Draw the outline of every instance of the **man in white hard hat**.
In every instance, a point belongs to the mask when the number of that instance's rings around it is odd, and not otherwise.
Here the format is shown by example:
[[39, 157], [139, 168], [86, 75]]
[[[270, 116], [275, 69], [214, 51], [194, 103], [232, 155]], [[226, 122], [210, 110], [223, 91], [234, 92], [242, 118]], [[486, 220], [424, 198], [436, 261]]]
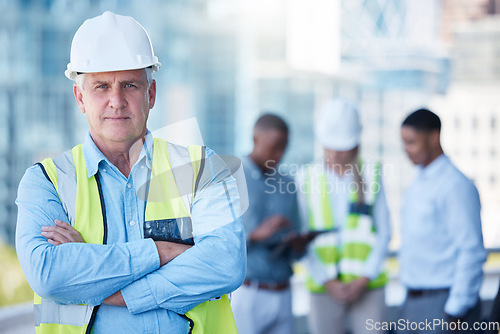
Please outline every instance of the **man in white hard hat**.
[[383, 269], [390, 237], [390, 227], [389, 214], [382, 183], [380, 165], [362, 161], [358, 156], [361, 133], [361, 126], [356, 106], [348, 100], [338, 99], [328, 101], [319, 111], [319, 116], [316, 121], [315, 134], [323, 149], [323, 162], [306, 166], [297, 179], [300, 187], [299, 198], [301, 216], [310, 231], [320, 233], [310, 245], [305, 262], [308, 274], [307, 285], [310, 295], [309, 328], [312, 334], [334, 333], [345, 333], [346, 319], [350, 319], [351, 332], [355, 334], [369, 332], [378, 333], [370, 325], [383, 320], [385, 310], [384, 295], [384, 287], [388, 279]]
[[28, 281], [35, 292], [35, 318], [37, 333], [237, 333], [227, 295], [242, 283], [245, 273], [245, 240], [241, 220], [239, 196], [235, 180], [221, 159], [210, 149], [200, 146], [181, 147], [152, 137], [146, 126], [149, 113], [155, 103], [156, 83], [151, 74], [161, 68], [144, 27], [131, 18], [106, 12], [100, 16], [85, 21], [74, 36], [66, 76], [76, 82], [73, 88], [78, 107], [87, 117], [89, 132], [83, 143], [53, 159], [47, 159], [28, 168], [20, 183], [17, 202], [19, 208], [16, 241], [17, 254]]

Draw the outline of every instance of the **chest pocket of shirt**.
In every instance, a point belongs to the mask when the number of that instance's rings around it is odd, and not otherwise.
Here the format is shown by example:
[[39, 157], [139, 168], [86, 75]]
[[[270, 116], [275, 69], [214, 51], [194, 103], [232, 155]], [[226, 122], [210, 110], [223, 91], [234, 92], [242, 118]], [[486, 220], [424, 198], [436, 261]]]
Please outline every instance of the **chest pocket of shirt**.
[[424, 236], [429, 233], [434, 234], [439, 233], [443, 228], [445, 224], [440, 224], [440, 220], [438, 206], [438, 202], [431, 200], [425, 200], [414, 203], [413, 207], [408, 213], [413, 216], [412, 220], [417, 220], [418, 224], [415, 224], [413, 233]]

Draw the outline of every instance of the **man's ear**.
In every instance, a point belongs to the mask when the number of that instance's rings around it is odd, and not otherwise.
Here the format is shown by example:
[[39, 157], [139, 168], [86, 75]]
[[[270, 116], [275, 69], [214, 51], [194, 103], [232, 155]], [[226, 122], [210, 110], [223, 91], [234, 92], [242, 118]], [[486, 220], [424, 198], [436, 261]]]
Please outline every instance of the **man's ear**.
[[153, 80], [148, 90], [149, 105], [149, 109], [151, 109], [153, 108], [155, 104], [156, 94], [156, 82], [153, 78]]
[[436, 147], [440, 146], [440, 131], [436, 130], [434, 130], [429, 133], [429, 140], [432, 146], [432, 147]]
[[77, 85], [78, 84], [74, 83], [73, 88], [75, 99], [80, 110], [84, 115], [86, 113], [83, 98], [83, 94], [81, 90]]

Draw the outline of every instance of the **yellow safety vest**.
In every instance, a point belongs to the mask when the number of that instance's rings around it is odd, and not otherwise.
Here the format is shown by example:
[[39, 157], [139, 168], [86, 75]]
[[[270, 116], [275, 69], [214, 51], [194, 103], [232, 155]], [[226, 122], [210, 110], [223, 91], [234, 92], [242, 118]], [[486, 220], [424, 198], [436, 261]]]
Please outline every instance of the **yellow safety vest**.
[[[350, 205], [347, 219], [340, 234], [335, 223], [330, 200], [329, 191], [336, 191], [328, 188], [328, 184], [324, 170], [313, 169], [310, 165], [306, 171], [305, 190], [308, 209], [308, 227], [310, 231], [320, 231], [325, 232], [315, 238], [310, 247], [326, 271], [338, 277], [342, 282], [347, 283], [361, 277], [364, 264], [368, 258], [376, 241], [376, 231], [373, 222], [372, 211], [379, 189], [380, 164], [376, 164], [368, 171], [368, 164], [361, 169], [368, 176], [373, 176], [373, 182], [367, 185], [364, 194], [364, 204], [358, 203], [358, 191], [350, 191], [349, 199]], [[374, 279], [369, 282], [367, 288], [372, 289], [383, 287], [388, 281], [388, 274], [384, 271]], [[314, 281], [313, 277], [308, 275], [306, 285], [309, 291], [315, 293], [326, 293], [326, 288]], [[360, 161], [359, 166], [363, 166]]]
[[[46, 176], [53, 184], [66, 210], [71, 224], [79, 231], [86, 243], [106, 244], [107, 224], [101, 186], [98, 173], [89, 178], [81, 144], [53, 159], [46, 159], [38, 164]], [[177, 185], [180, 176], [171, 167], [171, 162], [177, 162], [176, 167], [185, 163], [192, 165], [192, 198], [196, 192], [205, 152], [204, 147], [194, 145], [187, 148], [169, 143], [154, 137], [152, 168], [152, 173], [145, 213], [145, 224], [179, 219], [191, 229], [190, 208], [181, 195]], [[34, 294], [36, 334], [77, 334], [90, 333], [98, 307], [87, 305], [60, 305]], [[237, 333], [237, 331], [228, 296], [224, 296], [204, 302], [186, 313], [184, 317], [188, 320], [190, 327], [189, 333], [196, 334]], [[64, 181], [65, 187], [60, 186]], [[155, 198], [150, 200], [149, 195]]]

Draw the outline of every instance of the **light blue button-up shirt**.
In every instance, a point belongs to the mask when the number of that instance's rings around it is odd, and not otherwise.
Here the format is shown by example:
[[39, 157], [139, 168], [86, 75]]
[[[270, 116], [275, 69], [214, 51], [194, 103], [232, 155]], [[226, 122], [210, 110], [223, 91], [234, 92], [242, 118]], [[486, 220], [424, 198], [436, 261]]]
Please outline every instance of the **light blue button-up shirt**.
[[477, 190], [473, 183], [458, 170], [445, 155], [441, 155], [425, 168], [420, 167], [414, 181], [407, 190], [402, 207], [401, 226], [402, 245], [400, 251], [401, 280], [408, 288], [421, 289], [450, 288], [450, 294], [443, 311], [453, 316], [463, 316], [478, 300], [483, 275], [482, 266], [487, 257], [483, 244], [480, 213], [480, 202]]
[[[99, 171], [106, 211], [108, 228], [107, 245], [69, 243], [58, 246], [51, 245], [40, 234], [42, 226], [53, 225], [55, 219], [69, 221], [52, 184], [47, 180], [38, 166], [29, 167], [19, 185], [17, 204], [19, 209], [16, 236], [16, 247], [19, 260], [30, 285], [39, 295], [61, 304], [79, 304], [100, 305], [105, 298], [120, 290], [128, 307], [117, 307], [104, 304], [99, 307], [93, 328], [93, 333], [188, 333], [188, 322], [178, 314], [183, 314], [204, 301], [234, 291], [241, 283], [245, 274], [245, 238], [240, 216], [239, 196], [235, 180], [231, 175], [222, 180], [213, 160], [219, 159], [212, 150], [206, 149], [205, 171], [209, 174], [193, 201], [192, 212], [193, 230], [195, 245], [166, 265], [160, 267], [158, 252], [152, 239], [143, 239], [143, 227], [146, 202], [137, 195], [140, 188], [146, 181], [152, 165], [152, 137], [148, 135], [138, 160], [127, 178], [98, 150], [89, 133], [82, 147], [89, 177]], [[198, 227], [202, 234], [195, 234]]]

